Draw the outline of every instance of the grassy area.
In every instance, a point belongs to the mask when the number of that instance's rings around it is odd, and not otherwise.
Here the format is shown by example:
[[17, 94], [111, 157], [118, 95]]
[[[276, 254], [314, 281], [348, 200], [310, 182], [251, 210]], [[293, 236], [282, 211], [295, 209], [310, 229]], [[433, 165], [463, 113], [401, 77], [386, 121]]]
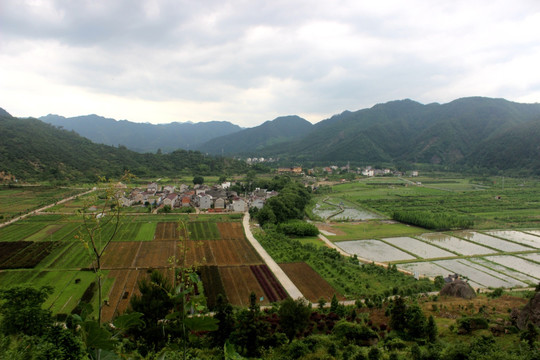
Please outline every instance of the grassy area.
[[70, 196], [83, 192], [85, 190], [70, 188], [62, 188], [46, 186], [20, 186], [14, 187], [4, 186], [0, 186], [0, 221], [9, 219], [16, 216], [27, 213], [31, 211], [56, 202]]
[[399, 223], [391, 223], [384, 221], [365, 221], [367, 222], [355, 223], [338, 223], [332, 224], [332, 227], [338, 230], [345, 233], [333, 236], [328, 236], [327, 238], [332, 241], [356, 240], [367, 239], [374, 239], [386, 237], [411, 236], [421, 234], [427, 231], [424, 229]]
[[499, 228], [517, 228], [536, 227], [540, 226], [540, 181], [532, 179], [504, 179], [504, 187], [501, 179], [485, 179], [481, 180], [455, 177], [447, 179], [436, 177], [423, 177], [410, 179], [390, 178], [366, 179], [358, 182], [334, 185], [331, 193], [318, 196], [315, 201], [321, 202], [326, 197], [341, 199], [349, 204], [353, 204], [358, 210], [365, 209], [372, 210], [390, 217], [394, 211], [422, 211], [456, 213], [462, 215], [470, 216], [475, 221], [474, 228], [478, 229]]

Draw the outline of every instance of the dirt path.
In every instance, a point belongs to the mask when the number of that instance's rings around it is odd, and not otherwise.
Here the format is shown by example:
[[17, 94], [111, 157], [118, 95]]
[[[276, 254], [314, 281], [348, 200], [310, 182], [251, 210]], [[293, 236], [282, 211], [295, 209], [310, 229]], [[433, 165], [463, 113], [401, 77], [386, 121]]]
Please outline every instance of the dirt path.
[[273, 273], [292, 299], [304, 298], [303, 294], [299, 290], [279, 266], [254, 237], [250, 229], [249, 224], [250, 217], [248, 212], [246, 212], [243, 219], [243, 224], [246, 236], [249, 241], [260, 256], [264, 262]]
[[96, 190], [95, 186], [94, 188], [86, 192], [77, 194], [67, 198], [61, 200], [57, 202], [43, 207], [32, 211], [26, 214], [19, 216], [8, 221], [0, 224], [0, 228], [4, 227], [13, 223], [17, 221], [25, 218], [31, 215], [35, 215], [36, 214], [52, 207], [56, 205], [61, 204], [74, 199], [79, 196], [83, 196], [88, 194]]

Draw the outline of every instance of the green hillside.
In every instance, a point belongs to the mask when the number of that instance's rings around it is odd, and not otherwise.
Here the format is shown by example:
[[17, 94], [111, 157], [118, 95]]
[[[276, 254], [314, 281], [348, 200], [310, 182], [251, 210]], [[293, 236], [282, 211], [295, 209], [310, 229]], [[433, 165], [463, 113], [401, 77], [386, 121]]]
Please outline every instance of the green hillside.
[[208, 175], [229, 172], [244, 172], [246, 166], [242, 162], [208, 156], [193, 151], [177, 150], [167, 154], [139, 154], [122, 146], [118, 147], [96, 144], [72, 131], [62, 130], [36, 119], [22, 119], [9, 116], [0, 116], [0, 171], [13, 174], [18, 178], [28, 180], [56, 179], [80, 181], [87, 180], [95, 180], [97, 175], [112, 177], [121, 175], [125, 170], [129, 170], [136, 175], [141, 176], [190, 174]]
[[[492, 158], [486, 149], [492, 149], [522, 156], [519, 162], [525, 164], [529, 170], [537, 171], [539, 167], [533, 168], [534, 153], [523, 148], [524, 144], [534, 143], [535, 131], [518, 130], [540, 121], [540, 104], [519, 104], [502, 99], [476, 98], [462, 98], [446, 104], [433, 104], [425, 105], [409, 100], [395, 101], [354, 112], [347, 111], [316, 124], [307, 136], [278, 146], [269, 146], [260, 151], [260, 156], [271, 156], [285, 158], [292, 162], [307, 162], [323, 164], [330, 162], [349, 162], [361, 165], [370, 165], [383, 162], [388, 163], [402, 162], [488, 168], [495, 166], [499, 169], [511, 169], [518, 165], [515, 161], [492, 161], [497, 155]], [[515, 133], [522, 137], [519, 141], [506, 140], [504, 149], [499, 145], [501, 136]]]

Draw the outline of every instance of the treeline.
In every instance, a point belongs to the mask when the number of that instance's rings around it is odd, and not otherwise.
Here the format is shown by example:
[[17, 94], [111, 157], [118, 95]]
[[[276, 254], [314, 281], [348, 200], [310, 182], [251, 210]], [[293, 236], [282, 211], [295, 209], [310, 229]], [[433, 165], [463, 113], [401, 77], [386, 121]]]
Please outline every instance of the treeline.
[[474, 220], [467, 216], [451, 213], [437, 213], [425, 211], [409, 211], [404, 210], [400, 211], [394, 211], [392, 214], [392, 219], [404, 223], [417, 226], [427, 229], [441, 231], [441, 230], [462, 229], [471, 228], [474, 224]]
[[261, 226], [269, 224], [280, 224], [295, 219], [303, 220], [305, 213], [305, 206], [309, 203], [311, 196], [310, 191], [303, 185], [292, 180], [288, 177], [280, 177], [283, 184], [277, 196], [274, 196], [267, 200], [264, 206], [261, 210], [252, 209], [251, 215], [255, 217]]
[[206, 155], [196, 151], [177, 150], [167, 154], [136, 153], [123, 146], [118, 147], [96, 144], [72, 131], [62, 130], [35, 119], [20, 119], [0, 115], [0, 170], [24, 180], [59, 180], [96, 181], [98, 175], [110, 178], [122, 176], [126, 170], [139, 177], [158, 175], [166, 176], [182, 174], [213, 175], [245, 173], [248, 169], [247, 163], [241, 161]]

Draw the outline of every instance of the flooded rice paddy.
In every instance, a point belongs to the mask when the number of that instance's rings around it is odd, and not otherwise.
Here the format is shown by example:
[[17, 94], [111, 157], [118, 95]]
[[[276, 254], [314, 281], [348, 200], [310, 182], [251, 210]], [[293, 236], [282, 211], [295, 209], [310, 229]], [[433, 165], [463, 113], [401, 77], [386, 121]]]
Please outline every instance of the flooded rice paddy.
[[389, 263], [395, 263], [399, 268], [420, 276], [434, 277], [440, 275], [445, 277], [455, 273], [467, 279], [470, 285], [476, 288], [519, 287], [535, 286], [540, 279], [540, 251], [533, 251], [540, 248], [540, 236], [536, 236], [540, 231], [536, 230], [524, 232], [511, 230], [499, 230], [482, 233], [471, 231], [458, 231], [450, 235], [442, 233], [426, 233], [416, 237], [397, 237], [377, 239], [335, 242], [340, 248], [349, 253], [370, 261]]

